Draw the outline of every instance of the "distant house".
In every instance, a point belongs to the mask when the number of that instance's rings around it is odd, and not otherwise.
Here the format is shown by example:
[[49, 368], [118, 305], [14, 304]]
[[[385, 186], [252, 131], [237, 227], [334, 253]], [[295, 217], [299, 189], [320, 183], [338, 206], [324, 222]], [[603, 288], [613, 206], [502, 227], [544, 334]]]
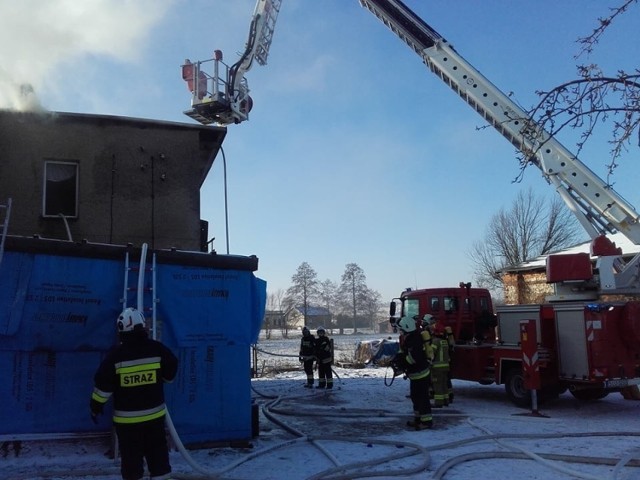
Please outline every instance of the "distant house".
[[265, 310], [265, 315], [263, 323], [262, 328], [266, 330], [277, 329], [283, 329], [286, 325], [286, 316], [284, 311], [280, 310]]
[[303, 306], [296, 306], [289, 311], [287, 315], [287, 322], [290, 327], [301, 327], [306, 326], [310, 329], [314, 329], [320, 326], [331, 329], [332, 314], [326, 307], [311, 306], [307, 307], [306, 325], [304, 321], [305, 317], [304, 312], [305, 311]]
[[[546, 297], [554, 294], [554, 284], [547, 283], [546, 268], [547, 254], [524, 263], [502, 270], [502, 278], [505, 304], [525, 304], [544, 303]], [[634, 244], [619, 232], [607, 237], [623, 250], [623, 258], [628, 259], [640, 252], [640, 246]], [[590, 253], [591, 240], [555, 253], [563, 254]], [[591, 258], [594, 266], [596, 258]]]

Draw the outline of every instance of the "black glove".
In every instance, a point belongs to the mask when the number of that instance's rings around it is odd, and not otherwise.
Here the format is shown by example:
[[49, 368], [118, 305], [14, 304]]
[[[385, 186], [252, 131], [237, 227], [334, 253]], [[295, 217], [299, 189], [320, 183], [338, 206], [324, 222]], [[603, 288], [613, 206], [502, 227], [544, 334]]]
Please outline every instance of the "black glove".
[[304, 362], [304, 360], [303, 356], [299, 356], [299, 360], [300, 362]]
[[98, 402], [92, 398], [90, 401], [90, 410], [91, 418], [94, 423], [94, 424], [98, 424], [98, 415], [102, 415], [103, 411], [104, 405]]
[[395, 376], [401, 375], [405, 371], [406, 367], [406, 360], [403, 354], [399, 353], [395, 355], [390, 364], [393, 370]]

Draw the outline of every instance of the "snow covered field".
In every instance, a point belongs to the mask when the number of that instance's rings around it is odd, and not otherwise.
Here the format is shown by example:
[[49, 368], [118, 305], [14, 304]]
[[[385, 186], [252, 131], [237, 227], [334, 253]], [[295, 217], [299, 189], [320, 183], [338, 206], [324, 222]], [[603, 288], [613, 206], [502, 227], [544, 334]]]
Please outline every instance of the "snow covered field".
[[[298, 336], [287, 340], [260, 340], [259, 351], [258, 362], [267, 371], [280, 364], [279, 372], [252, 379], [255, 400], [261, 407], [259, 436], [252, 441], [251, 448], [222, 447], [188, 451], [187, 459], [177, 449], [171, 452], [174, 478], [269, 479], [353, 479], [357, 478], [474, 480], [481, 479], [640, 479], [640, 401], [624, 400], [620, 394], [611, 394], [600, 401], [585, 403], [577, 401], [568, 393], [539, 408], [544, 417], [531, 416], [508, 401], [502, 386], [485, 386], [454, 380], [455, 401], [450, 407], [434, 410], [434, 430], [409, 431], [404, 425], [412, 415], [407, 382], [398, 376], [391, 385], [387, 368], [334, 369], [337, 376], [334, 391], [303, 389], [304, 375], [297, 361]], [[104, 439], [76, 440], [23, 443], [17, 455], [11, 443], [2, 445], [0, 464], [1, 479], [120, 479], [117, 462], [105, 456], [109, 443]], [[360, 338], [382, 338], [374, 335], [334, 336], [337, 360], [351, 358]]]

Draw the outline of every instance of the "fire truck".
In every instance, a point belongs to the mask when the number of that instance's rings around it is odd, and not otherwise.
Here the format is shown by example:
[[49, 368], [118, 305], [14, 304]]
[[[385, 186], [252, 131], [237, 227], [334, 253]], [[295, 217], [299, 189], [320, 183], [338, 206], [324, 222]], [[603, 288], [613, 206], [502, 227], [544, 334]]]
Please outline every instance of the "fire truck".
[[[635, 209], [541, 126], [508, 96], [503, 93], [468, 62], [435, 30], [399, 0], [359, 0], [360, 4], [374, 15], [417, 54], [425, 65], [465, 102], [519, 150], [529, 163], [538, 167], [545, 180], [554, 187], [592, 239], [590, 253], [552, 255], [546, 260], [547, 282], [554, 285], [554, 293], [544, 304], [500, 306], [494, 310], [489, 292], [461, 282], [459, 287], [405, 291], [391, 303], [390, 320], [393, 326], [404, 315], [415, 316], [434, 315], [441, 327], [450, 326], [456, 338], [452, 377], [487, 384], [504, 384], [508, 396], [517, 405], [527, 405], [540, 394], [542, 398], [554, 396], [568, 389], [577, 399], [599, 399], [614, 391], [621, 391], [640, 384], [640, 302], [619, 299], [640, 294], [640, 254], [627, 261], [606, 234], [620, 232], [636, 245], [640, 243], [640, 219]], [[253, 104], [245, 77], [254, 60], [265, 65], [282, 0], [258, 0], [251, 23], [249, 38], [241, 58], [230, 67], [223, 62], [221, 52], [216, 51], [213, 59], [202, 62], [185, 61], [181, 73], [192, 95], [191, 107], [185, 114], [204, 124], [228, 125], [245, 121]], [[204, 68], [210, 61], [214, 73], [207, 73]]]
[[401, 316], [434, 315], [440, 327], [451, 326], [456, 339], [452, 377], [487, 384], [504, 384], [507, 395], [517, 406], [529, 405], [533, 396], [545, 399], [569, 390], [578, 400], [601, 399], [609, 393], [640, 384], [640, 302], [611, 299], [640, 294], [640, 255], [625, 261], [619, 248], [606, 237], [607, 233], [621, 232], [635, 244], [640, 242], [639, 217], [635, 209], [545, 130], [509, 97], [504, 94], [469, 63], [439, 34], [399, 0], [359, 0], [368, 9], [417, 53], [428, 68], [516, 147], [556, 190], [592, 238], [590, 255], [586, 253], [550, 255], [546, 262], [547, 282], [553, 284], [554, 292], [544, 304], [499, 306], [494, 316], [489, 292], [461, 282], [459, 288], [407, 290], [391, 303], [390, 320], [394, 326]]

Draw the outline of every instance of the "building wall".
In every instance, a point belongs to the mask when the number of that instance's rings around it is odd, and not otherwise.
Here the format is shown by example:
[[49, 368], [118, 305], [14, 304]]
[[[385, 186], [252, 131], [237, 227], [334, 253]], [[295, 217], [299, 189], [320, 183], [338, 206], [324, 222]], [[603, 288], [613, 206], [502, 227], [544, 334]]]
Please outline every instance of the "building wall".
[[534, 271], [514, 272], [505, 272], [502, 277], [504, 292], [504, 299], [506, 304], [523, 304], [544, 303], [546, 296], [554, 294], [553, 285], [546, 283], [546, 271]]
[[[521, 272], [505, 272], [502, 277], [503, 281], [505, 304], [528, 304], [545, 303], [545, 298], [550, 295], [554, 294], [554, 285], [546, 283], [546, 270], [530, 270]], [[630, 295], [598, 295], [598, 301], [606, 302], [638, 300], [640, 295]]]
[[[145, 242], [153, 249], [174, 248], [182, 250], [201, 250], [202, 240], [206, 241], [207, 233], [202, 234], [200, 215], [200, 189], [226, 134], [225, 128], [108, 116], [61, 113], [24, 113], [0, 110], [0, 203], [12, 197], [12, 210], [8, 234], [24, 236], [40, 235], [47, 238], [81, 240], [97, 243], [139, 245]], [[68, 230], [62, 217], [47, 218], [42, 215], [44, 172], [45, 161], [71, 162], [78, 165], [78, 218], [67, 218]]]

